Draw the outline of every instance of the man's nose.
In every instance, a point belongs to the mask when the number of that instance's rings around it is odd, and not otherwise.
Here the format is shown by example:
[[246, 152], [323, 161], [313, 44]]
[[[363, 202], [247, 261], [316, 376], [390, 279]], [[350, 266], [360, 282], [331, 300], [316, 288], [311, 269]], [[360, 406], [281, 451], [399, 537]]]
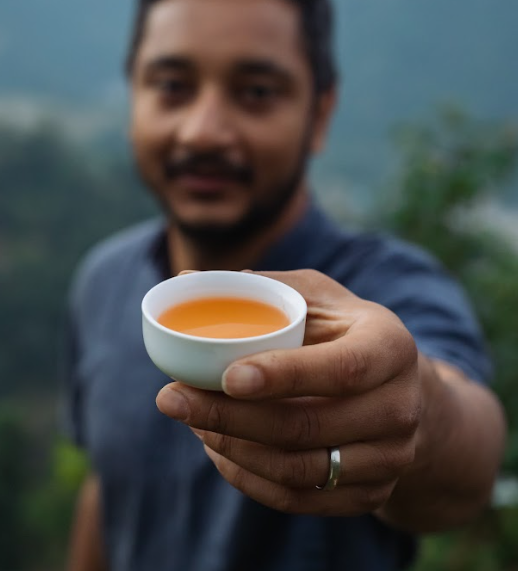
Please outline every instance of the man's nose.
[[236, 138], [236, 128], [229, 105], [224, 96], [215, 89], [205, 89], [185, 111], [180, 123], [177, 135], [177, 142], [182, 146], [191, 150], [201, 151], [222, 150], [232, 146]]

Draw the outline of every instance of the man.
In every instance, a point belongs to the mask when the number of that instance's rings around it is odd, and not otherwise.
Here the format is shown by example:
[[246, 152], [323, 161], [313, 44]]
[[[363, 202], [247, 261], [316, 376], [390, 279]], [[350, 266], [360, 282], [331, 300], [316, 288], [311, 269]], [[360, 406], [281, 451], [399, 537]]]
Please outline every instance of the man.
[[[376, 236], [340, 232], [318, 211], [308, 196], [307, 161], [322, 148], [335, 97], [335, 73], [329, 45], [331, 17], [327, 0], [141, 0], [128, 67], [132, 93], [132, 140], [140, 173], [163, 206], [167, 222], [144, 224], [107, 241], [87, 257], [72, 292], [70, 347], [70, 413], [74, 437], [90, 454], [93, 471], [82, 492], [72, 542], [70, 570], [294, 571], [340, 569], [379, 571], [402, 569], [413, 559], [415, 533], [448, 528], [472, 518], [488, 501], [502, 453], [505, 431], [502, 410], [484, 385], [489, 367], [477, 326], [459, 289], [432, 258], [410, 246]], [[152, 285], [183, 270], [257, 269], [298, 289], [307, 299], [309, 310], [304, 348], [254, 355], [230, 366], [223, 377], [224, 393], [203, 392], [166, 379], [147, 358], [140, 333], [140, 300]]]

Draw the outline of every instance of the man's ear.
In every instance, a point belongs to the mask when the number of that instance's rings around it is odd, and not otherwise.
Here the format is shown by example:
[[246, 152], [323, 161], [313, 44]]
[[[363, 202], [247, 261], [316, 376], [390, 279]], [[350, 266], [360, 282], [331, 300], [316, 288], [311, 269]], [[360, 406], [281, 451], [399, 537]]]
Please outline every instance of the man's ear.
[[317, 96], [315, 104], [312, 136], [311, 143], [311, 153], [318, 154], [324, 149], [327, 138], [328, 129], [330, 121], [337, 103], [337, 89], [334, 87]]

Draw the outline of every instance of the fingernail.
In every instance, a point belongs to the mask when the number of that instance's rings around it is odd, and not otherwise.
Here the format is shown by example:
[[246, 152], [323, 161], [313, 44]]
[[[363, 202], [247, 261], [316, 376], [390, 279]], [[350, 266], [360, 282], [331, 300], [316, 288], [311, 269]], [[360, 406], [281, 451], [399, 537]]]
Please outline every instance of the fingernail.
[[161, 390], [157, 398], [157, 403], [161, 411], [168, 416], [180, 421], [186, 421], [190, 415], [190, 409], [188, 401], [180, 392], [166, 387]]
[[222, 384], [224, 392], [232, 396], [249, 396], [262, 390], [265, 385], [264, 377], [260, 370], [255, 367], [247, 365], [234, 365], [227, 369], [223, 375]]
[[219, 467], [223, 458], [222, 456], [210, 448], [206, 445], [204, 445], [204, 450], [208, 457], [212, 460], [216, 467]]

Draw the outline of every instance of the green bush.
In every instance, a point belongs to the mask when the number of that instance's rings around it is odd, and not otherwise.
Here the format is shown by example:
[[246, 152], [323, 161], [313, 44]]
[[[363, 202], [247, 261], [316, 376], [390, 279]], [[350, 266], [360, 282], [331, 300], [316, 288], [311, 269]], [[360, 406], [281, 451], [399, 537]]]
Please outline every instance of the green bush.
[[[462, 217], [472, 207], [504, 190], [506, 183], [515, 177], [518, 158], [518, 139], [516, 130], [475, 122], [457, 111], [447, 111], [435, 125], [405, 128], [400, 134], [403, 156], [402, 174], [396, 183], [397, 189], [388, 193], [387, 202], [373, 218], [374, 223], [424, 247], [435, 254], [461, 282], [470, 296], [487, 337], [495, 365], [494, 388], [504, 405], [509, 425], [509, 438], [503, 469], [507, 475], [518, 477], [518, 387], [515, 380], [518, 367], [518, 328], [515, 323], [518, 312], [518, 247], [494, 230], [461, 223]], [[425, 538], [420, 558], [413, 571], [516, 571], [518, 559], [518, 507], [492, 509], [471, 525], [458, 531]]]

